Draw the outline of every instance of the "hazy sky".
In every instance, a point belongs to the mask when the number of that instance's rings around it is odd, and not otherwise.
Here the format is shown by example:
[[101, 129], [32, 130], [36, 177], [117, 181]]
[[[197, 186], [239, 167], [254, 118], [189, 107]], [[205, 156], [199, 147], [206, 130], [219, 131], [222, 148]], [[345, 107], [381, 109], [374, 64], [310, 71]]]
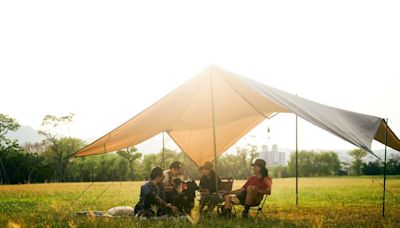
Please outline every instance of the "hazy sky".
[[[75, 122], [70, 128], [70, 135], [84, 138], [99, 137], [144, 109], [212, 63], [255, 80], [321, 103], [372, 115], [389, 118], [395, 131], [399, 134], [400, 124], [400, 1], [392, 1], [214, 1], [52, 1], [0, 1], [0, 8], [0, 112], [13, 116], [22, 124], [37, 128], [45, 114], [64, 115], [71, 112], [76, 114]], [[266, 143], [277, 143], [282, 147], [294, 148], [294, 115], [282, 115], [261, 125], [244, 140], [265, 143], [267, 126], [271, 127], [271, 139]], [[300, 148], [345, 149], [354, 147], [302, 121], [300, 125]]]

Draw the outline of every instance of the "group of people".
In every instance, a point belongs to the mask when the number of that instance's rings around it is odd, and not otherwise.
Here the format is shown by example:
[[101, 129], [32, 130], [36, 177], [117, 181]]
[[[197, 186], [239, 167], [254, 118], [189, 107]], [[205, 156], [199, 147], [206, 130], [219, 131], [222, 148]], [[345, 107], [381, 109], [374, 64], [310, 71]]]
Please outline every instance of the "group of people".
[[252, 165], [254, 174], [245, 183], [242, 188], [232, 191], [220, 190], [221, 180], [214, 170], [212, 162], [207, 162], [200, 167], [201, 177], [198, 187], [194, 181], [184, 181], [184, 177], [182, 174], [182, 163], [176, 161], [171, 164], [169, 169], [164, 171], [159, 167], [152, 169], [148, 180], [141, 188], [139, 201], [135, 207], [135, 214], [138, 216], [150, 217], [157, 216], [166, 216], [184, 214], [189, 214], [194, 205], [195, 193], [196, 190], [200, 192], [199, 212], [201, 216], [210, 215], [217, 205], [221, 205], [220, 207], [221, 211], [220, 215], [226, 217], [232, 217], [232, 205], [244, 205], [242, 216], [247, 218], [251, 207], [259, 205], [265, 194], [270, 195], [272, 186], [272, 180], [268, 173], [265, 160], [260, 159], [256, 159]]

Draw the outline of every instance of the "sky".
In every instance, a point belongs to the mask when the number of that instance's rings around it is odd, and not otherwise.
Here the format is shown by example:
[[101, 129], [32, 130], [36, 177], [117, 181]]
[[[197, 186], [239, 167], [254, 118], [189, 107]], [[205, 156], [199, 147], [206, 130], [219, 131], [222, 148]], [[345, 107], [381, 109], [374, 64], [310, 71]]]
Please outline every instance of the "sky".
[[[138, 113], [211, 64], [216, 65], [263, 83], [324, 104], [390, 119], [389, 123], [396, 133], [400, 134], [400, 41], [400, 1], [394, 1], [231, 1], [56, 1], [0, 1], [0, 112], [14, 117], [22, 124], [38, 128], [45, 114], [66, 115], [71, 112], [76, 115], [73, 123], [69, 128], [68, 135], [88, 139], [96, 139]], [[285, 148], [295, 148], [294, 115], [284, 114], [263, 123], [238, 143], [275, 144]], [[350, 149], [355, 147], [301, 120], [299, 126], [299, 148], [304, 149]], [[382, 145], [375, 143], [372, 148], [381, 149]], [[270, 136], [266, 134], [268, 126], [271, 130]]]

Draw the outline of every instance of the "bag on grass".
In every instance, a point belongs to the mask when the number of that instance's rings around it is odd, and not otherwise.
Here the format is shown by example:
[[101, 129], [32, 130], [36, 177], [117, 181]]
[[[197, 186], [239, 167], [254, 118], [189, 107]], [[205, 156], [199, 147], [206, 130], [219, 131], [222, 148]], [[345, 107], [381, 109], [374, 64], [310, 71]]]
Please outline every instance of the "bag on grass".
[[118, 207], [114, 207], [108, 210], [107, 213], [113, 216], [133, 216], [135, 215], [134, 210], [132, 207], [128, 206], [116, 206]]

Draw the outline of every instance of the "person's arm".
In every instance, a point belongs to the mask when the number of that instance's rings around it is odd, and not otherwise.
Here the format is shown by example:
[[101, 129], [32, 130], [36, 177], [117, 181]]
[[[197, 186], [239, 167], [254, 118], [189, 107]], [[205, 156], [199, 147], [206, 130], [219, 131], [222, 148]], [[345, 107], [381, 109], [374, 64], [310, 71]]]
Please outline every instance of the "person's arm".
[[149, 193], [151, 192], [149, 187], [145, 185], [143, 185], [141, 186], [140, 197], [144, 197]]
[[156, 198], [159, 200], [160, 205], [166, 207], [166, 208], [170, 208], [175, 215], [178, 211], [177, 207], [174, 206], [169, 203], [168, 203], [159, 197]]
[[233, 194], [237, 194], [243, 191], [245, 189], [242, 188], [240, 189], [234, 190], [229, 193]]
[[265, 181], [266, 188], [264, 189], [257, 189], [258, 193], [263, 194], [265, 194], [270, 195], [271, 193], [272, 182], [269, 178], [265, 178], [264, 182]]
[[157, 203], [157, 205], [168, 208], [170, 208], [175, 215], [177, 212], [177, 208], [174, 206], [168, 203], [163, 199], [161, 197], [159, 194], [161, 193], [159, 191], [158, 193], [153, 191], [149, 191], [147, 192], [151, 192], [152, 195], [153, 193]]

